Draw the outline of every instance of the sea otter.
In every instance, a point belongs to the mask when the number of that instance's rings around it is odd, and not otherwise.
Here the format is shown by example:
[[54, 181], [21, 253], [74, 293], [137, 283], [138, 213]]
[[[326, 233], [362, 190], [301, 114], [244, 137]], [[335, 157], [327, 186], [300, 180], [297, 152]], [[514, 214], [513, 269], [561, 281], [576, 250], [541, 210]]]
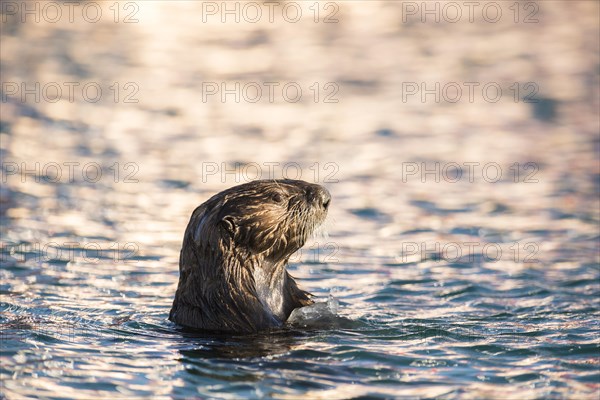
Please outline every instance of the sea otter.
[[329, 192], [322, 186], [301, 181], [284, 179], [280, 180], [258, 180], [232, 187], [215, 195], [194, 210], [184, 235], [179, 264], [180, 277], [169, 319], [182, 326], [208, 331], [238, 333], [248, 333], [271, 328], [281, 327], [294, 309], [312, 304], [311, 295], [299, 288], [286, 269], [289, 257], [301, 247], [313, 232], [325, 219], [331, 198]]

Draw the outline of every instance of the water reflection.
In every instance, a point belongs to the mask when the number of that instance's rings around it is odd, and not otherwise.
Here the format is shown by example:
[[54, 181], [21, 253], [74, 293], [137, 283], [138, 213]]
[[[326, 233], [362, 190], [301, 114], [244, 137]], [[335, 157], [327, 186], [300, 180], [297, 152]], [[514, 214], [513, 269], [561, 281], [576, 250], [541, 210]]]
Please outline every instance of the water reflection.
[[[52, 23], [12, 13], [23, 2], [2, 2], [0, 61], [3, 82], [0, 121], [0, 267], [1, 395], [7, 398], [292, 398], [598, 398], [598, 342], [600, 300], [598, 122], [598, 1], [505, 2], [501, 21], [422, 22], [421, 15], [406, 14], [410, 2], [338, 2], [320, 3], [320, 20], [315, 23], [313, 2], [296, 2], [304, 11], [299, 21], [223, 22], [220, 15], [203, 15], [212, 2], [97, 2], [103, 17], [94, 24], [82, 19]], [[245, 337], [204, 335], [183, 331], [166, 320], [178, 279], [177, 265], [183, 231], [193, 209], [214, 193], [252, 178], [288, 175], [324, 184], [334, 197], [326, 226], [329, 236], [317, 236], [291, 262], [292, 275], [322, 303], [331, 294], [341, 302], [335, 317], [304, 321], [290, 329]], [[452, 92], [426, 93], [456, 82], [464, 94], [457, 102], [443, 100]], [[222, 96], [221, 87], [234, 91], [236, 87], [263, 90], [260, 101], [247, 101], [250, 92]], [[86, 85], [102, 88], [102, 97], [94, 103], [80, 91]], [[282, 88], [299, 86], [304, 93], [296, 103], [283, 96]], [[481, 93], [484, 86], [503, 90], [495, 103]], [[336, 23], [320, 21], [337, 6]], [[521, 22], [533, 6], [535, 23]], [[467, 94], [468, 82], [476, 83], [473, 102]], [[268, 82], [276, 82], [273, 102], [269, 100]], [[76, 84], [73, 100], [67, 96], [69, 81]], [[133, 10], [136, 23], [122, 23]], [[534, 88], [536, 102], [526, 101]]]
[[279, 330], [274, 332], [257, 334], [242, 336], [238, 336], [209, 334], [193, 334], [189, 333], [184, 336], [190, 340], [185, 341], [195, 348], [179, 350], [181, 354], [184, 358], [181, 361], [187, 364], [188, 362], [199, 359], [244, 359], [279, 356], [284, 354], [297, 347], [299, 342], [306, 338], [307, 333], [302, 331], [286, 330]]

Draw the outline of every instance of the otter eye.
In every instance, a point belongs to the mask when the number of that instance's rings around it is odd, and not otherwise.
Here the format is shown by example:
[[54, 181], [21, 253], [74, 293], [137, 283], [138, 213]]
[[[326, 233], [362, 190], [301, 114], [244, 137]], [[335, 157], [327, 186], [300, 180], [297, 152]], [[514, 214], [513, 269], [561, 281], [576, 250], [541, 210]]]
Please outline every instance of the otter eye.
[[271, 195], [271, 199], [276, 203], [281, 203], [283, 200], [283, 196], [279, 193], [275, 193]]

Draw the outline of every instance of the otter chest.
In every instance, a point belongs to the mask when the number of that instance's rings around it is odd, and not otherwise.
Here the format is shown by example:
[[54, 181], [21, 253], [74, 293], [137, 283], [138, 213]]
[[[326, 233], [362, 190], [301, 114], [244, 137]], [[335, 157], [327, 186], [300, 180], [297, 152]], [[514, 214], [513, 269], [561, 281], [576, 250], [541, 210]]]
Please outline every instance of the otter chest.
[[259, 267], [254, 270], [253, 275], [257, 294], [261, 302], [265, 308], [282, 321], [285, 321], [286, 317], [284, 311], [284, 271], [283, 269], [273, 272], [269, 271], [265, 271], [265, 269]]

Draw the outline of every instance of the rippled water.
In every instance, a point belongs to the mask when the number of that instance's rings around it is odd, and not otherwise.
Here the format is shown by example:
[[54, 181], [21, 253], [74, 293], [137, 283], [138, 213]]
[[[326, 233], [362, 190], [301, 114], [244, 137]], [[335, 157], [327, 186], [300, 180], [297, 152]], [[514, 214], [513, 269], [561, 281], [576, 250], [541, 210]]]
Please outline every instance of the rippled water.
[[[306, 3], [302, 22], [220, 23], [219, 19], [199, 24], [202, 2], [139, 2], [136, 24], [113, 23], [111, 4], [103, 4], [105, 17], [99, 23], [21, 23], [10, 15], [2, 21], [2, 81], [19, 83], [98, 82], [109, 95], [97, 103], [7, 95], [14, 87], [3, 86], [0, 132], [2, 161], [0, 305], [2, 398], [128, 399], [133, 398], [267, 398], [300, 399], [395, 398], [597, 399], [600, 394], [600, 154], [598, 110], [598, 2], [539, 2], [538, 24], [516, 24], [510, 18], [499, 23], [402, 23], [402, 2], [338, 2], [337, 24], [315, 24]], [[333, 196], [325, 228], [290, 261], [290, 273], [321, 302], [338, 303], [336, 316], [322, 310], [299, 319], [286, 329], [246, 336], [213, 336], [186, 331], [166, 320], [178, 280], [178, 258], [183, 232], [193, 209], [216, 192], [255, 177], [257, 165], [264, 177], [298, 177], [325, 185]], [[308, 94], [313, 82], [338, 84], [337, 104], [311, 100], [268, 102], [202, 101], [203, 82], [298, 82]], [[461, 102], [402, 101], [402, 82], [498, 82], [509, 95], [498, 102]], [[540, 102], [514, 101], [510, 87], [515, 83], [536, 82]], [[126, 81], [138, 86], [135, 103], [114, 102], [114, 82], [127, 93]]]

